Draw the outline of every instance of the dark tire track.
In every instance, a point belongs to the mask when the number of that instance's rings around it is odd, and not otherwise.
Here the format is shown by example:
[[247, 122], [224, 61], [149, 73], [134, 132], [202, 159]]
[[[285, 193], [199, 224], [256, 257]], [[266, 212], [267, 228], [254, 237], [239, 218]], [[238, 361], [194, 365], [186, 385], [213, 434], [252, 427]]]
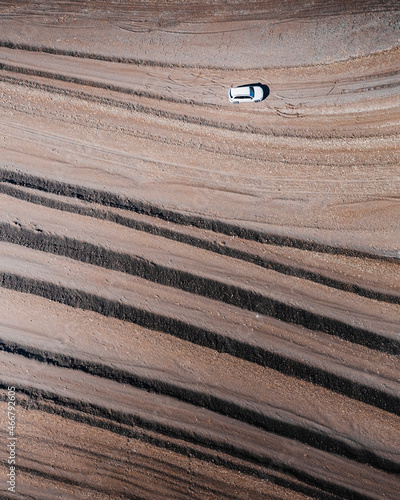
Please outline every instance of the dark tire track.
[[[70, 398], [63, 398], [58, 394], [29, 387], [20, 386], [19, 389], [22, 395], [28, 396], [30, 401], [28, 406], [61, 415], [65, 418], [71, 418], [90, 425], [98, 426], [122, 435], [143, 439], [157, 446], [166, 447], [179, 453], [194, 455], [201, 460], [215, 462], [230, 468], [236, 466], [226, 459], [221, 463], [212, 451], [237, 459], [245, 461], [247, 466], [238, 468], [244, 472], [258, 475], [257, 467], [286, 474], [292, 476], [297, 480], [305, 483], [305, 489], [310, 492], [309, 486], [314, 487], [344, 498], [369, 498], [364, 495], [360, 496], [355, 489], [350, 489], [325, 480], [318, 479], [297, 468], [276, 460], [269, 456], [266, 464], [266, 457], [223, 442], [213, 441], [198, 434], [194, 434], [171, 426], [161, 425], [136, 415], [129, 415], [107, 409], [97, 405], [86, 403]], [[0, 389], [8, 389], [0, 380]], [[23, 398], [19, 397], [18, 404], [24, 404]], [[175, 442], [179, 440], [183, 441], [183, 445]], [[137, 433], [135, 429], [139, 428], [141, 432]], [[291, 485], [288, 480], [286, 486]], [[42, 401], [47, 402], [44, 406]], [[265, 472], [261, 477], [265, 476]]]
[[6, 182], [0, 182], [0, 193], [6, 194], [15, 198], [39, 205], [55, 209], [87, 216], [102, 220], [107, 220], [129, 228], [145, 232], [149, 234], [160, 236], [229, 257], [242, 260], [285, 275], [304, 279], [340, 290], [375, 300], [396, 304], [400, 304], [400, 295], [385, 293], [352, 283], [338, 280], [320, 273], [310, 271], [295, 265], [288, 265], [255, 255], [249, 252], [232, 248], [228, 245], [210, 241], [206, 239], [183, 233], [168, 227], [157, 225], [156, 220], [149, 222], [124, 216], [120, 214], [93, 206], [81, 206], [76, 203], [52, 199], [33, 192], [24, 191]]
[[[228, 454], [224, 454], [217, 449], [214, 454], [210, 449], [193, 443], [152, 431], [144, 426], [130, 426], [111, 419], [109, 415], [102, 416], [97, 412], [91, 413], [79, 407], [79, 403], [74, 404], [59, 402], [57, 398], [50, 399], [46, 392], [46, 400], [43, 394], [26, 388], [18, 398], [17, 404], [24, 408], [42, 411], [52, 415], [59, 415], [67, 420], [71, 420], [92, 427], [97, 427], [111, 432], [115, 434], [132, 438], [162, 449], [170, 450], [184, 456], [191, 456], [203, 461], [213, 463], [225, 468], [234, 470], [266, 480], [283, 487], [308, 495], [313, 498], [334, 500], [345, 497], [326, 492], [313, 485], [301, 480], [296, 480], [295, 475], [286, 472], [280, 465], [273, 461], [268, 464], [268, 468], [264, 466], [258, 468], [257, 461], [244, 460]], [[5, 400], [3, 394], [0, 399]], [[26, 471], [32, 473], [31, 468]], [[48, 476], [45, 473], [42, 477]]]
[[7, 168], [0, 168], [0, 181], [37, 190], [111, 207], [118, 208], [157, 218], [177, 224], [186, 225], [208, 230], [218, 233], [273, 245], [289, 247], [318, 252], [383, 260], [387, 262], [399, 263], [399, 258], [394, 255], [387, 255], [352, 249], [336, 247], [317, 243], [312, 241], [267, 233], [222, 221], [203, 217], [190, 215], [166, 209], [147, 203], [127, 198], [113, 193], [71, 184], [49, 179], [42, 178]]
[[308, 381], [363, 402], [374, 405], [395, 414], [399, 412], [399, 398], [382, 390], [359, 383], [325, 369], [318, 368], [304, 362], [300, 353], [298, 358], [292, 358], [287, 355], [250, 344], [217, 332], [201, 328], [193, 324], [140, 309], [79, 290], [16, 275], [0, 273], [0, 286], [8, 289], [26, 293], [30, 293], [77, 308], [94, 311], [104, 315], [131, 322], [150, 329], [163, 332], [190, 342], [264, 366], [274, 369], [284, 374]]
[[255, 312], [266, 315], [285, 322], [294, 324], [342, 338], [355, 343], [390, 354], [400, 354], [400, 341], [381, 335], [379, 332], [353, 326], [348, 323], [330, 317], [317, 314], [302, 308], [293, 306], [255, 292], [194, 275], [186, 272], [167, 268], [141, 258], [136, 258], [126, 254], [119, 254], [92, 244], [65, 237], [50, 236], [43, 233], [5, 224], [0, 224], [0, 240], [28, 247], [37, 250], [57, 254], [87, 263], [141, 277], [159, 284], [173, 287]]
[[[299, 424], [292, 424], [262, 412], [260, 409], [252, 410], [246, 406], [214, 394], [208, 394], [164, 381], [141, 376], [134, 373], [114, 368], [106, 364], [94, 363], [87, 360], [33, 348], [29, 346], [6, 342], [0, 340], [0, 350], [8, 353], [15, 354], [60, 367], [83, 371], [89, 374], [110, 379], [116, 382], [129, 385], [148, 392], [170, 396], [186, 403], [201, 407], [220, 414], [243, 422], [280, 436], [298, 441], [324, 451], [340, 455], [364, 464], [370, 465], [390, 473], [400, 473], [400, 463], [383, 458], [372, 450], [367, 450], [346, 442], [338, 436], [328, 436]], [[397, 400], [397, 409], [400, 404]]]

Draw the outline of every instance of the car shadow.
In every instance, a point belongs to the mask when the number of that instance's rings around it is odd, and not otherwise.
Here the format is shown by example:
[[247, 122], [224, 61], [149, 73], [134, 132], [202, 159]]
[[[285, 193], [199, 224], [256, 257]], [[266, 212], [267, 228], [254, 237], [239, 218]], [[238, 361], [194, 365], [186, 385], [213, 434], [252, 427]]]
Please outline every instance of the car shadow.
[[255, 83], [249, 83], [242, 85], [236, 86], [239, 87], [255, 86], [259, 86], [263, 89], [264, 95], [264, 96], [262, 100], [266, 99], [269, 95], [270, 94], [270, 90], [268, 86], [259, 82]]

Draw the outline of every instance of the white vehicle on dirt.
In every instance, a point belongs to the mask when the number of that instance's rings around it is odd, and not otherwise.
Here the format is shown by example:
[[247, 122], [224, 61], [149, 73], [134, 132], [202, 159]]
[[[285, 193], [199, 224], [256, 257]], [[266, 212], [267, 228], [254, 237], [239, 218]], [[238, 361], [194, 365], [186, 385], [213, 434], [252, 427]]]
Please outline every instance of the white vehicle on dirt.
[[253, 85], [249, 86], [244, 86], [234, 87], [230, 88], [229, 93], [229, 101], [233, 103], [246, 102], [257, 102], [261, 101], [264, 97], [264, 92], [263, 88], [259, 85]]

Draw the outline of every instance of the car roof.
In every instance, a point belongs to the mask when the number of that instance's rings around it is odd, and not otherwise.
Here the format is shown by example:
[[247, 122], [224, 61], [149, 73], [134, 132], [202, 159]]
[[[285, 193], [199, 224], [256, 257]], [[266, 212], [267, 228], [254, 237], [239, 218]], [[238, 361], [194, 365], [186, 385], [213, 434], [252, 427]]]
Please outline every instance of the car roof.
[[248, 86], [244, 86], [246, 87], [235, 87], [231, 88], [231, 95], [232, 97], [243, 96], [250, 96], [250, 87]]

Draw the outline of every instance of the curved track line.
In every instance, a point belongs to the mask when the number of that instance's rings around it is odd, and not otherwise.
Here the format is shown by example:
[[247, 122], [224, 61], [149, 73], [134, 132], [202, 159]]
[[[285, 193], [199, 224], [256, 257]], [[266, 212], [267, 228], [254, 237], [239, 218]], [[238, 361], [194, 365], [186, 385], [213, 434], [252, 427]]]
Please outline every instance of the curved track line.
[[[126, 87], [120, 86], [110, 83], [103, 83], [98, 81], [86, 79], [79, 77], [70, 76], [43, 70], [30, 69], [30, 68], [2, 63], [0, 63], [0, 70], [30, 76], [34, 76], [51, 80], [57, 80], [61, 81], [94, 88], [98, 88], [129, 95], [170, 102], [175, 104], [184, 103], [188, 103], [195, 104], [190, 100], [176, 99], [164, 95], [138, 90], [130, 89]], [[206, 106], [211, 107], [214, 105], [210, 104], [204, 105], [199, 102], [195, 102], [196, 106]]]
[[[104, 55], [104, 54], [84, 52], [75, 50], [58, 49], [53, 47], [42, 45], [31, 45], [24, 43], [17, 43], [10, 40], [0, 40], [0, 47], [16, 50], [21, 50], [29, 52], [38, 52], [84, 59], [88, 59], [134, 65], [138, 65], [152, 67], [189, 69], [197, 68], [208, 70], [218, 70], [225, 69], [225, 66], [203, 65], [199, 64], [169, 63], [145, 59], [130, 58]], [[281, 66], [272, 66], [257, 66], [246, 68], [246, 71], [250, 70], [255, 71], [262, 71], [274, 69], [281, 69]], [[346, 61], [351, 61], [360, 58], [357, 56], [352, 56], [347, 59], [324, 63], [319, 63], [318, 66], [328, 66]], [[304, 63], [300, 66], [292, 65], [290, 69], [313, 67], [316, 64], [310, 64]], [[393, 49], [390, 48], [379, 51], [381, 53], [389, 52]], [[279, 24], [283, 21], [278, 21], [274, 24]], [[370, 55], [360, 57], [364, 58], [369, 57]]]

